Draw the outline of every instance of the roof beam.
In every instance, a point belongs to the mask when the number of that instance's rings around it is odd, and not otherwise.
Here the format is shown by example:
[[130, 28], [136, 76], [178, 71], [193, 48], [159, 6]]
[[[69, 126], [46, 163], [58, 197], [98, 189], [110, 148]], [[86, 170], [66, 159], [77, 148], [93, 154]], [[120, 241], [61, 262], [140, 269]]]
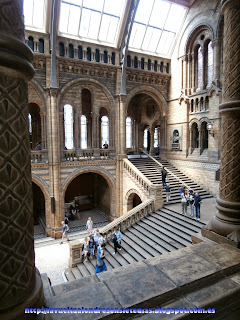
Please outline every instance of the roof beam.
[[125, 26], [121, 43], [120, 52], [120, 64], [122, 69], [121, 82], [121, 94], [126, 94], [126, 69], [127, 57], [129, 42], [132, 28], [137, 8], [140, 0], [130, 0], [129, 3], [129, 9], [128, 14], [126, 20]]

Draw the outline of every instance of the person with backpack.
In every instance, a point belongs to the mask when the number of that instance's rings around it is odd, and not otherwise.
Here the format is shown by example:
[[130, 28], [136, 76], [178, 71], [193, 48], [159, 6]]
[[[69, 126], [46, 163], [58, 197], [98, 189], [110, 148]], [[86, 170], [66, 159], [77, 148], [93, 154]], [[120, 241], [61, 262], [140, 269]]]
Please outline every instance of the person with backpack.
[[164, 187], [166, 191], [166, 202], [167, 204], [170, 199], [170, 194], [171, 190], [170, 185], [165, 185]]
[[116, 254], [118, 251], [118, 247], [120, 251], [121, 249], [121, 240], [123, 237], [122, 233], [116, 229], [115, 229], [113, 234], [112, 241], [114, 245], [114, 250], [113, 254]]
[[166, 182], [167, 172], [163, 166], [161, 171], [162, 177], [162, 185], [165, 186]]
[[70, 241], [67, 234], [68, 229], [67, 231], [68, 228], [67, 223], [66, 225], [64, 221], [61, 222], [62, 226], [62, 239], [60, 243], [61, 244], [63, 244], [64, 237], [68, 238], [67, 239], [67, 241]]

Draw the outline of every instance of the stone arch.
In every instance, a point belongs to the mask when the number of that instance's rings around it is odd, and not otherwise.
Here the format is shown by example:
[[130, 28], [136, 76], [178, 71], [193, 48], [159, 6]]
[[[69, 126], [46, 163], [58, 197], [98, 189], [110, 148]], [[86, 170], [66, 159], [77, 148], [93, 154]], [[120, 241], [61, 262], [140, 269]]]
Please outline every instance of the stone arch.
[[46, 202], [49, 197], [49, 187], [44, 180], [33, 173], [32, 174], [32, 182], [33, 182], [40, 188], [44, 195], [45, 199]]
[[[28, 82], [28, 103], [36, 103], [39, 107], [41, 112], [46, 111], [46, 100], [44, 94], [43, 89], [36, 80], [32, 79], [32, 80]], [[33, 92], [34, 90], [34, 94]]]
[[141, 193], [137, 190], [133, 188], [131, 189], [126, 193], [125, 198], [125, 204], [127, 204], [129, 196], [132, 194], [137, 194], [142, 201], [143, 197]]
[[153, 99], [157, 104], [159, 106], [160, 112], [164, 116], [166, 115], [166, 111], [167, 103], [164, 97], [161, 92], [159, 92], [156, 88], [148, 86], [142, 85], [130, 91], [127, 97], [125, 105], [125, 114], [127, 114], [127, 109], [130, 102], [132, 98], [138, 94], [144, 94], [148, 95], [153, 98]]
[[196, 118], [195, 118], [191, 119], [191, 121], [189, 123], [189, 128], [191, 129], [193, 124], [196, 123], [199, 128], [200, 126], [200, 121]]
[[91, 94], [93, 94], [92, 90], [93, 89], [88, 86], [95, 86], [99, 88], [106, 96], [112, 109], [114, 109], [115, 103], [114, 98], [112, 94], [108, 88], [100, 82], [96, 80], [89, 78], [78, 78], [80, 79], [75, 79], [70, 81], [61, 89], [59, 99], [59, 108], [61, 109], [62, 106], [64, 102], [64, 98], [68, 91], [75, 86], [78, 85], [87, 89], [90, 90]]
[[116, 182], [113, 176], [111, 176], [109, 172], [106, 169], [97, 167], [97, 166], [85, 166], [80, 169], [79, 168], [73, 171], [65, 180], [62, 184], [62, 192], [63, 198], [70, 183], [78, 176], [87, 173], [94, 173], [98, 174], [103, 177], [106, 181], [109, 187], [111, 198], [111, 215], [115, 217], [116, 211], [115, 213], [116, 193]]

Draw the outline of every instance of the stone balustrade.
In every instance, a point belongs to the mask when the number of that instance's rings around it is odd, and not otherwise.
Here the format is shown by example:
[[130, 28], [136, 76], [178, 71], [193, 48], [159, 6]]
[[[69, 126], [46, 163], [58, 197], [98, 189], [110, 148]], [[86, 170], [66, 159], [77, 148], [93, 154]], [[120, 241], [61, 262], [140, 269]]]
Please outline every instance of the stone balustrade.
[[83, 149], [81, 150], [73, 149], [71, 150], [64, 150], [62, 160], [65, 161], [71, 161], [69, 162], [77, 161], [101, 160], [105, 160], [109, 159], [114, 158], [114, 155], [112, 154], [112, 150], [108, 149]]
[[144, 191], [148, 193], [149, 193], [150, 189], [152, 185], [152, 182], [145, 177], [128, 159], [124, 159], [123, 162], [124, 171], [133, 178], [138, 185]]
[[38, 150], [36, 151], [31, 151], [31, 163], [48, 163], [48, 155], [47, 150], [43, 150], [39, 151]]
[[[124, 215], [116, 219], [100, 230], [100, 234], [101, 232], [106, 241], [111, 241], [114, 229], [120, 229], [122, 232], [131, 226], [148, 215], [148, 214], [154, 210], [154, 199], [149, 199], [136, 207], [129, 211]], [[70, 254], [69, 263], [70, 268], [76, 267], [77, 264], [82, 262], [83, 239], [78, 239], [69, 243]]]

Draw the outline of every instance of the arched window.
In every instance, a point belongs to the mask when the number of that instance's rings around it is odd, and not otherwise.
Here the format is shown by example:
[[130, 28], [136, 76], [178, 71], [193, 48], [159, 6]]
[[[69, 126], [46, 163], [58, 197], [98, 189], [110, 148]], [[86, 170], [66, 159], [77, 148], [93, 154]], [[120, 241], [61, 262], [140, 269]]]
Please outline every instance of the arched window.
[[33, 37], [30, 36], [28, 39], [28, 45], [31, 50], [34, 51], [34, 41]]
[[104, 53], [104, 63], [108, 63], [108, 51], [105, 50]]
[[89, 46], [87, 49], [87, 60], [89, 61], [93, 60], [91, 58], [91, 49]]
[[169, 71], [170, 67], [169, 63], [167, 63], [166, 66], [166, 73], [169, 73], [170, 69]]
[[44, 40], [43, 39], [39, 39], [39, 51], [40, 53], [44, 53]]
[[103, 116], [101, 119], [101, 135], [102, 147], [106, 142], [109, 146], [109, 120], [107, 116]]
[[154, 63], [154, 71], [157, 72], [157, 60], [155, 60]]
[[65, 147], [68, 149], [73, 149], [73, 110], [72, 106], [67, 104], [67, 105], [64, 106], [64, 123], [65, 141]]
[[81, 148], [83, 149], [87, 149], [87, 119], [85, 115], [82, 115], [81, 118]]
[[78, 59], [82, 59], [83, 57], [82, 50], [82, 46], [78, 46]]
[[65, 57], [63, 56], [65, 56], [64, 47], [64, 43], [60, 42], [59, 45], [59, 56]]
[[130, 55], [127, 55], [127, 67], [131, 67], [131, 59]]
[[199, 47], [197, 53], [197, 87], [200, 88], [203, 86], [203, 56], [201, 47]]
[[150, 72], [151, 68], [151, 59], [148, 59], [148, 69]]
[[112, 52], [111, 61], [112, 65], [115, 65], [115, 52]]
[[28, 114], [29, 128], [30, 141], [30, 145], [31, 151], [33, 149], [32, 144], [32, 118], [30, 113]]
[[100, 62], [100, 53], [99, 49], [96, 49], [95, 52], [95, 60], [96, 62]]
[[134, 58], [134, 68], [138, 68], [138, 59], [136, 55]]
[[143, 147], [146, 148], [148, 147], [148, 129], [146, 129], [144, 130], [143, 141]]
[[74, 49], [72, 44], [69, 44], [69, 58], [74, 58]]
[[200, 111], [203, 111], [204, 109], [204, 105], [203, 107], [204, 102], [203, 97], [201, 97], [200, 102]]
[[206, 96], [205, 103], [205, 110], [208, 110], [209, 108], [209, 98], [210, 97]]
[[208, 57], [207, 61], [208, 59], [207, 72], [207, 85], [208, 87], [211, 86], [213, 78], [213, 51], [212, 42], [210, 41], [208, 45]]
[[126, 120], [126, 148], [132, 148], [132, 119], [129, 117], [127, 117]]
[[191, 103], [191, 107], [190, 112], [194, 112], [194, 100], [192, 98]]
[[144, 58], [141, 58], [141, 69], [144, 70]]
[[158, 128], [155, 128], [154, 133], [154, 148], [157, 148], [159, 144], [158, 137]]
[[198, 112], [199, 110], [199, 99], [197, 98], [196, 100], [195, 111]]
[[163, 62], [161, 62], [160, 65], [160, 72], [163, 72]]

